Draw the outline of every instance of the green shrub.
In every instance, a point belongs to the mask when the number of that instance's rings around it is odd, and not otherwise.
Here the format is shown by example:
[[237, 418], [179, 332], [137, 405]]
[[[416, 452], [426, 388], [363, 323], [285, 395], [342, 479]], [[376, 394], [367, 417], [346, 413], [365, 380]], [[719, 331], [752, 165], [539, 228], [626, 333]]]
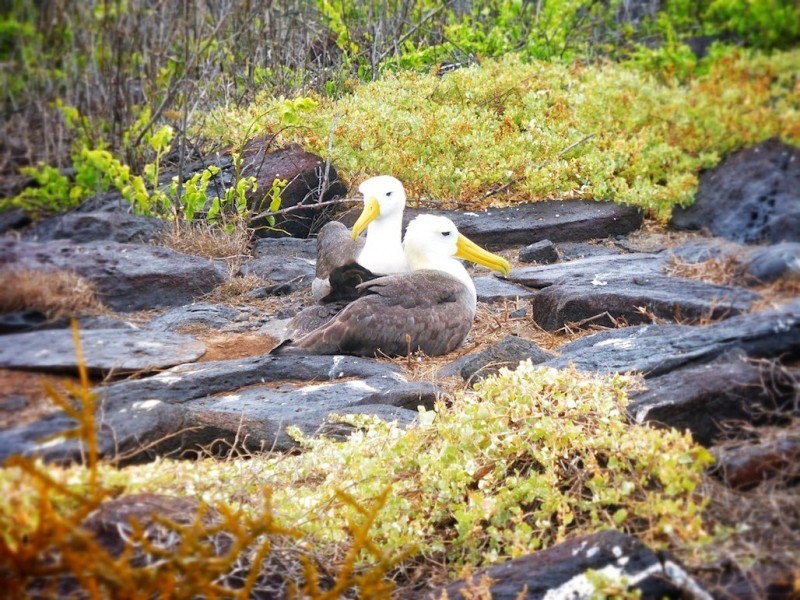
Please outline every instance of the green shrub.
[[499, 203], [550, 198], [592, 198], [638, 205], [661, 219], [668, 219], [673, 206], [692, 202], [700, 169], [711, 167], [728, 152], [777, 135], [792, 143], [800, 142], [800, 114], [793, 79], [800, 51], [765, 56], [720, 51], [708, 60], [704, 73], [685, 80], [644, 72], [639, 63], [583, 65], [542, 62], [527, 63], [513, 55], [441, 76], [401, 72], [357, 88], [339, 100], [323, 99], [305, 114], [303, 127], [283, 128], [277, 108], [283, 101], [263, 95], [247, 109], [215, 111], [210, 120], [225, 127], [207, 128], [206, 133], [232, 142], [254, 125], [277, 135], [279, 141], [294, 141], [324, 155], [333, 136], [331, 160], [346, 179], [354, 180], [377, 173], [392, 173], [404, 182], [412, 198], [457, 203], [464, 207], [483, 207], [484, 196], [501, 187], [505, 192], [492, 198]]
[[341, 489], [360, 506], [367, 506], [391, 489], [369, 532], [374, 545], [443, 563], [455, 573], [460, 565], [491, 563], [552, 545], [572, 535], [610, 528], [620, 528], [658, 547], [701, 544], [705, 537], [702, 519], [703, 503], [695, 493], [702, 471], [712, 462], [709, 452], [693, 444], [688, 434], [630, 425], [625, 418], [626, 391], [634, 381], [621, 376], [598, 377], [567, 370], [534, 367], [528, 362], [479, 384], [476, 392], [466, 393], [448, 407], [440, 402], [435, 412], [421, 412], [419, 424], [406, 430], [364, 415], [342, 419], [360, 427], [346, 442], [297, 435], [305, 451], [301, 455], [192, 463], [170, 461], [103, 472], [104, 480], [132, 492], [158, 490], [163, 493], [195, 495], [212, 504], [231, 503], [256, 506], [263, 486], [272, 488], [277, 523], [298, 528], [320, 549], [347, 540], [341, 524], [364, 517], [338, 494]]

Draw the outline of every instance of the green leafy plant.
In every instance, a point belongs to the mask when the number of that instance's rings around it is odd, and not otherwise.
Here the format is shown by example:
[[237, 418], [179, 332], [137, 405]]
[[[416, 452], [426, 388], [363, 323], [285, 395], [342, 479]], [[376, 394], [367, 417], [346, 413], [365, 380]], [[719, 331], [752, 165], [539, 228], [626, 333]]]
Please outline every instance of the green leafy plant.
[[303, 113], [303, 127], [284, 127], [278, 109], [286, 100], [261, 97], [247, 109], [215, 111], [212, 120], [226, 126], [212, 132], [230, 142], [243, 137], [243, 124], [271, 133], [278, 143], [294, 142], [325, 156], [332, 135], [330, 158], [342, 177], [354, 182], [366, 174], [391, 173], [403, 181], [411, 197], [458, 204], [466, 208], [483, 208], [489, 201], [507, 202], [578, 198], [607, 200], [639, 206], [658, 219], [668, 219], [674, 206], [690, 204], [695, 194], [698, 172], [715, 164], [727, 153], [777, 135], [789, 142], [800, 143], [800, 121], [793, 77], [800, 54], [797, 50], [769, 57], [737, 51], [713, 53], [700, 74], [689, 74], [690, 64], [680, 64], [683, 45], [676, 43], [674, 56], [665, 58], [664, 71], [656, 75], [643, 69], [637, 60], [625, 64], [569, 65], [552, 62], [525, 63], [518, 55], [485, 61], [478, 67], [461, 69], [442, 77], [432, 74], [398, 73], [359, 87], [339, 99], [320, 99], [318, 106]]
[[106, 474], [129, 491], [165, 490], [182, 495], [187, 489], [211, 502], [223, 501], [233, 493], [247, 505], [263, 484], [274, 488], [274, 504], [281, 507], [280, 523], [293, 523], [320, 546], [336, 545], [346, 540], [340, 524], [359, 515], [358, 511], [336, 494], [342, 489], [359, 504], [371, 503], [391, 489], [370, 529], [372, 543], [409, 553], [409, 560], [428, 560], [444, 565], [450, 577], [466, 564], [473, 566], [491, 563], [553, 545], [568, 536], [615, 527], [635, 535], [654, 546], [701, 545], [707, 539], [702, 518], [704, 502], [696, 494], [702, 471], [713, 461], [708, 451], [692, 443], [689, 434], [630, 425], [625, 418], [626, 391], [636, 381], [622, 376], [601, 377], [522, 364], [514, 371], [504, 370], [448, 405], [439, 404], [435, 411], [420, 411], [419, 425], [404, 429], [363, 414], [340, 419], [355, 428], [346, 442], [292, 433], [304, 449], [300, 455], [275, 458], [256, 456], [245, 461], [186, 463], [165, 461], [157, 468], [129, 467], [124, 474]]

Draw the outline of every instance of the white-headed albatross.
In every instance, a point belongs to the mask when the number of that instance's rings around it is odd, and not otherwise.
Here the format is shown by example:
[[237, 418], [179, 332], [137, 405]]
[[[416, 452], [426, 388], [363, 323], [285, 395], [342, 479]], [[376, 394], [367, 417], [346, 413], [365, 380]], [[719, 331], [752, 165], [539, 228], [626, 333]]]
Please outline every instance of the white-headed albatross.
[[419, 350], [430, 356], [451, 352], [462, 344], [472, 326], [476, 308], [476, 291], [470, 276], [456, 256], [490, 267], [505, 275], [511, 268], [505, 259], [484, 250], [459, 233], [452, 221], [443, 216], [421, 215], [408, 224], [404, 242], [404, 250], [411, 272], [380, 277], [358, 285], [359, 298], [350, 303], [323, 325], [295, 340], [287, 340], [273, 350], [272, 354], [350, 354], [368, 356], [379, 354], [398, 356]]
[[[402, 219], [406, 201], [406, 196], [402, 183], [392, 176], [383, 175], [370, 178], [361, 183], [359, 189], [364, 199], [363, 210], [350, 233], [342, 223], [330, 222], [320, 230], [317, 240], [317, 262], [315, 279], [312, 285], [312, 293], [316, 301], [336, 299], [328, 298], [335, 289], [330, 279], [331, 272], [349, 265], [356, 265], [372, 273], [382, 275], [408, 272], [408, 267], [402, 245]], [[352, 290], [353, 277], [360, 282], [358, 267], [341, 284]], [[366, 238], [358, 237], [365, 229]]]

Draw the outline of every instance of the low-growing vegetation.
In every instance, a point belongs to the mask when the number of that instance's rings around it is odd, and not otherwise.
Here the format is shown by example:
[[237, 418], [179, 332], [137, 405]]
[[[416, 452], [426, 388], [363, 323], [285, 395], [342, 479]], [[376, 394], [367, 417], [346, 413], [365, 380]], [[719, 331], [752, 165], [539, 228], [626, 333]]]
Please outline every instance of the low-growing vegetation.
[[[402, 573], [411, 567], [431, 583], [455, 577], [462, 567], [489, 564], [550, 546], [576, 534], [616, 527], [636, 535], [657, 548], [699, 547], [708, 540], [702, 519], [704, 502], [696, 493], [703, 472], [712, 462], [711, 456], [683, 433], [630, 426], [623, 415], [627, 391], [636, 381], [622, 376], [599, 377], [523, 364], [515, 371], [505, 370], [479, 384], [474, 392], [461, 393], [450, 406], [441, 401], [434, 412], [421, 411], [419, 423], [406, 430], [370, 417], [352, 416], [342, 420], [358, 427], [345, 442], [323, 438], [306, 438], [295, 432], [303, 451], [295, 456], [256, 456], [194, 462], [162, 459], [155, 464], [120, 469], [90, 459], [88, 467], [50, 468], [21, 459], [13, 461], [0, 475], [0, 521], [7, 525], [23, 511], [26, 519], [15, 527], [3, 526], [6, 562], [30, 576], [43, 574], [34, 556], [70, 556], [60, 544], [75, 544], [77, 532], [70, 532], [104, 496], [148, 492], [200, 499], [231, 523], [232, 514], [250, 526], [233, 528], [231, 534], [246, 537], [240, 549], [257, 542], [252, 533], [284, 532], [316, 556], [328, 556], [330, 573], [381, 573], [404, 585]], [[51, 573], [65, 572], [104, 587], [110, 583], [81, 561], [66, 560], [48, 565]], [[122, 558], [114, 564], [130, 582], [140, 577], [127, 571]], [[84, 435], [91, 434], [88, 412], [79, 417]], [[199, 553], [195, 569], [211, 558], [206, 551]], [[195, 528], [175, 528], [180, 535], [198, 535]], [[162, 556], [165, 562], [186, 560], [180, 554]], [[42, 529], [59, 533], [48, 539]]]
[[401, 73], [358, 88], [339, 100], [321, 100], [318, 106], [305, 112], [302, 127], [282, 129], [275, 103], [269, 96], [260, 97], [247, 109], [215, 111], [203, 127], [215, 137], [235, 139], [254, 125], [324, 154], [332, 136], [332, 161], [344, 176], [356, 180], [369, 173], [392, 173], [405, 183], [413, 197], [480, 209], [489, 203], [556, 198], [586, 198], [635, 204], [657, 217], [668, 218], [673, 206], [691, 204], [700, 170], [715, 165], [724, 154], [775, 135], [790, 141], [800, 142], [800, 107], [794, 75], [800, 58], [798, 51], [767, 57], [733, 51], [710, 62], [709, 71], [686, 82], [662, 79], [629, 65], [597, 64], [526, 63], [513, 55], [445, 75]]

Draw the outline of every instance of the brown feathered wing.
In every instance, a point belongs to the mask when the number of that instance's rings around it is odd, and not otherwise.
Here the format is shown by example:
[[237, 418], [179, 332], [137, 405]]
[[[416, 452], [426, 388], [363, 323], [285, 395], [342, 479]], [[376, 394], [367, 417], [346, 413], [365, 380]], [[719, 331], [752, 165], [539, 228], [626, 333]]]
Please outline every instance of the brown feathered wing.
[[448, 353], [462, 344], [472, 326], [474, 315], [474, 301], [469, 290], [458, 280], [442, 271], [422, 270], [409, 273], [380, 277], [357, 286], [362, 296], [349, 304], [325, 324], [298, 339], [285, 342], [273, 350], [273, 354], [349, 354], [365, 356], [380, 354], [400, 356], [419, 350], [430, 356]]

